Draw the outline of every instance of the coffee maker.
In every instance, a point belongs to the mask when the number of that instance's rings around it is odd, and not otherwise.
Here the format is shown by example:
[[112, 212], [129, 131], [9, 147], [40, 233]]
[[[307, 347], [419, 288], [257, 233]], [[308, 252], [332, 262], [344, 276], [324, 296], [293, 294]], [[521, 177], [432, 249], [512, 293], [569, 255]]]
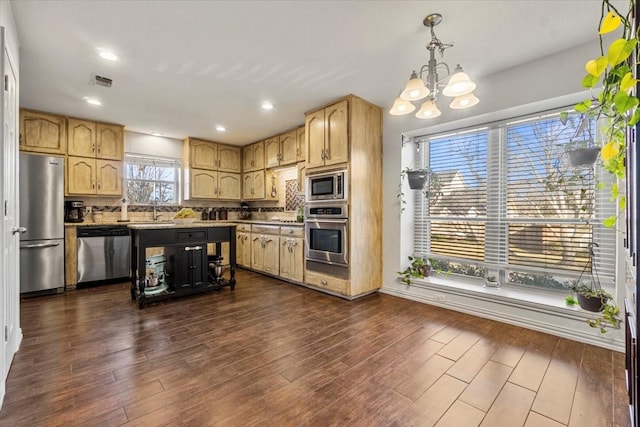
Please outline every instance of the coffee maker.
[[65, 210], [65, 222], [79, 223], [83, 222], [84, 214], [84, 201], [65, 201], [65, 206], [64, 204]]

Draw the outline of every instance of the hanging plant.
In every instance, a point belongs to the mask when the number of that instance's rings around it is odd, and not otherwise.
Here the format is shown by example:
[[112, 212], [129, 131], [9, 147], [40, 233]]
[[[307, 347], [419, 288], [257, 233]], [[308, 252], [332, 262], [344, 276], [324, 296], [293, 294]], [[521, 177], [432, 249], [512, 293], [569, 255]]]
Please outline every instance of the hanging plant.
[[401, 213], [404, 212], [406, 203], [405, 196], [403, 189], [405, 179], [408, 179], [409, 187], [413, 190], [421, 190], [427, 199], [429, 196], [429, 186], [425, 187], [426, 182], [428, 181], [431, 173], [430, 169], [426, 168], [418, 169], [412, 169], [407, 167], [401, 171], [401, 177], [397, 195], [401, 208]]
[[[591, 98], [575, 105], [576, 111], [597, 119], [604, 118], [604, 128], [605, 140], [600, 152], [604, 168], [617, 179], [625, 178], [626, 154], [626, 127], [633, 127], [640, 119], [640, 111], [636, 108], [640, 102], [632, 93], [638, 82], [634, 74], [637, 62], [632, 54], [636, 51], [638, 43], [638, 34], [633, 31], [632, 14], [634, 1], [630, 0], [628, 10], [621, 14], [608, 0], [602, 0], [601, 19], [599, 28], [600, 56], [587, 62], [585, 68], [588, 74], [582, 79], [582, 86], [592, 90]], [[614, 182], [610, 189], [612, 197], [617, 200], [620, 210], [625, 209], [626, 197], [619, 192], [618, 185]], [[605, 49], [603, 36], [620, 29], [621, 37], [615, 40]], [[604, 220], [605, 226], [613, 226], [617, 220], [615, 215]], [[599, 92], [594, 89], [599, 85], [603, 86]]]

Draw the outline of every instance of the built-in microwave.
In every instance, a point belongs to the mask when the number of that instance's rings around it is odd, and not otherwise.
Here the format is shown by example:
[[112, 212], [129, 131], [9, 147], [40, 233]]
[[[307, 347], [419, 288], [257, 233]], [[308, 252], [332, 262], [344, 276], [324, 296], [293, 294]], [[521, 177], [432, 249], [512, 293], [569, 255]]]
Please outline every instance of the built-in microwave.
[[309, 201], [334, 200], [346, 200], [347, 196], [347, 170], [341, 170], [339, 171], [327, 172], [323, 173], [308, 175], [306, 189], [307, 195], [306, 200]]

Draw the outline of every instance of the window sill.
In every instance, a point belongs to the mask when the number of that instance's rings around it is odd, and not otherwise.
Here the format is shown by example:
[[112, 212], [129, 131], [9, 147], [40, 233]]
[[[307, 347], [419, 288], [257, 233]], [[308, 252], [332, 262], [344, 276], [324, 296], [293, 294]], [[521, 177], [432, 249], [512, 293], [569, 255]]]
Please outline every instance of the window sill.
[[473, 282], [463, 278], [436, 275], [423, 279], [413, 279], [410, 286], [448, 294], [465, 296], [518, 308], [545, 313], [550, 313], [571, 319], [585, 320], [593, 318], [594, 313], [581, 309], [578, 305], [572, 306], [566, 305], [565, 298], [569, 293], [564, 294], [537, 289], [533, 290], [510, 285], [503, 285], [499, 288], [485, 287], [478, 282]]

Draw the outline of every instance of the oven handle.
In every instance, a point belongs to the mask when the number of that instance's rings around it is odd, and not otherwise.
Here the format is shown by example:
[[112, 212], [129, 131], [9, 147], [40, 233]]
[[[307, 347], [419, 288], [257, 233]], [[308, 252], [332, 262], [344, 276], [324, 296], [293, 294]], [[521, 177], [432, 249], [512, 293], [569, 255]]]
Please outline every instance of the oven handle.
[[312, 219], [308, 219], [304, 222], [308, 223], [313, 223], [314, 225], [318, 223], [327, 223], [340, 224], [344, 224], [348, 223], [348, 219], [336, 219], [332, 218], [328, 219], [318, 218], [314, 218]]

